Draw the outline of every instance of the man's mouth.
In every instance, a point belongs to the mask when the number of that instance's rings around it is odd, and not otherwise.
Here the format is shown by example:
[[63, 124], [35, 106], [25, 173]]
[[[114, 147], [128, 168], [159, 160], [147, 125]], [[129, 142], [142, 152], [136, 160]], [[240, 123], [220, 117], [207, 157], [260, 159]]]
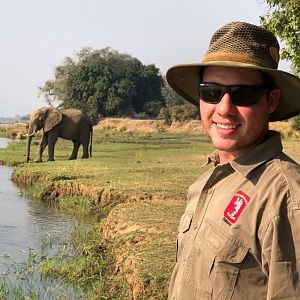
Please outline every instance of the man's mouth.
[[241, 125], [233, 124], [229, 124], [215, 123], [217, 127], [224, 129], [235, 129]]

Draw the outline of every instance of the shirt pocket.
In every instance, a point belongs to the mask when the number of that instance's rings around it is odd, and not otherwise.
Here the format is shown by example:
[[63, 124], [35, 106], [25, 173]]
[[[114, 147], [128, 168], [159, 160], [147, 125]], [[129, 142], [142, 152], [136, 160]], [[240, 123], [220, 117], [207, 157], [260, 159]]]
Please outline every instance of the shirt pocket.
[[241, 263], [245, 260], [246, 256], [249, 251], [249, 247], [244, 242], [237, 239], [234, 236], [219, 225], [210, 220], [205, 220], [200, 229], [200, 234], [201, 238], [204, 242], [203, 244], [207, 251], [213, 255], [214, 259], [211, 268], [209, 276], [213, 289], [212, 293], [213, 293], [212, 299], [220, 299], [224, 300], [231, 299], [233, 294], [236, 283], [240, 270]]

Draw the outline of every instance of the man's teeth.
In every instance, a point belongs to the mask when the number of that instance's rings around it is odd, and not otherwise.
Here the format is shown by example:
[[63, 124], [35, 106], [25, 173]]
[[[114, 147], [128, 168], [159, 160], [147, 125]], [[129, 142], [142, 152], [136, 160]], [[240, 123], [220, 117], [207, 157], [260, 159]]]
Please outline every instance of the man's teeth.
[[217, 127], [219, 127], [223, 129], [234, 129], [238, 127], [237, 125], [225, 124], [223, 124], [217, 123]]

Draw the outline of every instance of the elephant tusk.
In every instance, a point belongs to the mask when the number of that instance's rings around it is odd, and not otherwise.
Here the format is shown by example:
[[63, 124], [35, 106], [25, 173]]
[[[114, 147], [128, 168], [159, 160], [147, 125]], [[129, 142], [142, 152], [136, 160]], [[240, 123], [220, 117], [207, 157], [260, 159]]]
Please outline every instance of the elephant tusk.
[[36, 132], [35, 130], [33, 133], [29, 134], [28, 133], [24, 135], [27, 137], [30, 137], [34, 135]]

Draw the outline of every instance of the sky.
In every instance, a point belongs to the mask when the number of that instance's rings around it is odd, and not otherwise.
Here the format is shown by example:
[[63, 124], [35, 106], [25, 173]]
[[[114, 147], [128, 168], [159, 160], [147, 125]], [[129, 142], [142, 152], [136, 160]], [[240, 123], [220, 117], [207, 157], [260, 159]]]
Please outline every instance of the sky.
[[[63, 63], [66, 57], [73, 57], [84, 47], [90, 47], [94, 49], [101, 49], [109, 47], [121, 53], [125, 53], [137, 58], [145, 65], [155, 64], [163, 75], [169, 67], [181, 63], [195, 63], [200, 61], [205, 53], [212, 34], [220, 27], [232, 21], [243, 21], [259, 25], [259, 17], [267, 10], [263, 0], [122, 0], [12, 0], [8, 1], [0, 0], [0, 117], [11, 117], [29, 114], [35, 109], [48, 105], [38, 94], [38, 87], [43, 86], [46, 81], [53, 79], [55, 67]], [[279, 68], [289, 71], [288, 63], [282, 63]]]

